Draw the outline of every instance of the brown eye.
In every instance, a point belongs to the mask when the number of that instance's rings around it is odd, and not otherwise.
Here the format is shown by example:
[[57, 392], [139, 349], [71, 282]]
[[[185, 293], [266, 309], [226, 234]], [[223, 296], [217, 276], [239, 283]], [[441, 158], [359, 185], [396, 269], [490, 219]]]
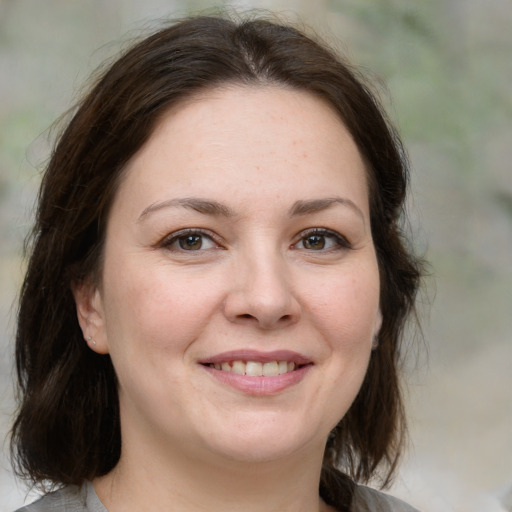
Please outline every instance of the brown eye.
[[317, 235], [310, 235], [303, 239], [303, 248], [311, 250], [321, 250], [325, 248], [326, 243], [325, 236], [316, 234]]
[[178, 238], [178, 244], [180, 248], [184, 250], [191, 251], [200, 250], [203, 244], [203, 240], [201, 235], [189, 235], [183, 236]]
[[329, 252], [339, 250], [351, 249], [351, 245], [345, 237], [337, 232], [323, 228], [315, 228], [304, 232], [303, 232], [300, 240], [292, 247], [295, 249], [308, 250], [306, 251]]
[[172, 252], [178, 252], [182, 251], [187, 252], [197, 252], [219, 248], [219, 246], [210, 235], [196, 229], [182, 230], [172, 234], [161, 242], [161, 247]]

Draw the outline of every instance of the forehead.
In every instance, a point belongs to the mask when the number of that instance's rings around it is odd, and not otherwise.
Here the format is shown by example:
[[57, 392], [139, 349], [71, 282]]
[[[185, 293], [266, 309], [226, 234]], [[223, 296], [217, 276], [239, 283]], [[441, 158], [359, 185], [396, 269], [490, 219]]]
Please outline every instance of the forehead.
[[153, 195], [208, 196], [222, 188], [228, 191], [244, 189], [248, 195], [260, 192], [268, 196], [302, 194], [333, 195], [332, 188], [341, 185], [345, 194], [353, 195], [366, 207], [367, 199], [366, 170], [358, 149], [334, 108], [322, 99], [307, 92], [276, 86], [239, 86], [232, 85], [199, 93], [173, 107], [163, 115], [148, 141], [127, 165], [120, 190], [128, 188], [137, 193], [147, 192]]

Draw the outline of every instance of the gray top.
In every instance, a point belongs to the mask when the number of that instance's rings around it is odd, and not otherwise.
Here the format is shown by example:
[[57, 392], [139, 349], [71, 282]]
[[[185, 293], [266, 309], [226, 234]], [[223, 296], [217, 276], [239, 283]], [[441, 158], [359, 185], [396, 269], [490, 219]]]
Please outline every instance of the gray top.
[[418, 510], [404, 502], [392, 496], [383, 493], [362, 485], [355, 486], [356, 487], [351, 506], [351, 512], [418, 512]]
[[91, 482], [86, 482], [83, 486], [79, 487], [75, 486], [68, 486], [54, 492], [49, 493], [39, 499], [33, 503], [17, 510], [16, 512], [108, 512], [98, 497]]
[[[46, 495], [30, 505], [20, 508], [15, 512], [108, 512], [99, 499], [91, 483], [88, 482], [81, 487], [70, 486]], [[418, 512], [417, 510], [398, 499], [364, 486], [356, 486], [351, 508], [351, 512]]]

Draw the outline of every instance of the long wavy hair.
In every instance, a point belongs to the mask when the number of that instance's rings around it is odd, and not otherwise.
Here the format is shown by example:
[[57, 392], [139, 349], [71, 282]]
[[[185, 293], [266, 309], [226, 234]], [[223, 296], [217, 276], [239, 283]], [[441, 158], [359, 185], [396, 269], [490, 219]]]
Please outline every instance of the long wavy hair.
[[57, 142], [42, 180], [35, 224], [29, 243], [28, 270], [21, 290], [16, 340], [16, 364], [20, 405], [12, 431], [11, 447], [16, 473], [39, 485], [79, 484], [109, 472], [117, 463], [122, 449], [116, 375], [109, 356], [96, 354], [86, 346], [78, 322], [70, 284], [100, 278], [107, 217], [126, 164], [147, 141], [161, 116], [177, 103], [203, 90], [228, 83], [258, 86], [272, 84], [309, 92], [327, 101], [350, 132], [366, 164], [370, 200], [371, 228], [380, 270], [382, 323], [378, 348], [372, 352], [367, 374], [355, 402], [327, 439], [320, 491], [327, 494], [338, 469], [355, 481], [364, 482], [379, 473], [383, 483], [388, 482], [397, 464], [406, 431], [399, 379], [401, 340], [406, 320], [413, 311], [422, 272], [421, 261], [415, 257], [402, 233], [401, 223], [408, 180], [407, 159], [400, 140], [364, 78], [330, 48], [292, 26], [259, 18], [235, 20], [225, 16], [202, 16], [179, 21], [153, 33], [127, 50], [103, 73], [79, 103]]

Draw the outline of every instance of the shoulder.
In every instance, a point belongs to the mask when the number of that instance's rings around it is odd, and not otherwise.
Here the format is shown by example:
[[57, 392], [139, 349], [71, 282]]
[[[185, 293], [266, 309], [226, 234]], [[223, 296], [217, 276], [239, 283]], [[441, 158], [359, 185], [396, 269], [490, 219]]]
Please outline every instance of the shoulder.
[[415, 508], [396, 498], [365, 486], [357, 485], [354, 490], [351, 512], [419, 512]]
[[20, 508], [15, 512], [106, 512], [106, 509], [102, 506], [97, 497], [91, 484], [88, 482], [81, 486], [67, 486], [61, 489], [47, 494], [40, 498], [32, 504]]
[[85, 509], [80, 507], [81, 504], [85, 505], [85, 501], [82, 497], [83, 493], [82, 488], [74, 486], [68, 486], [59, 490], [46, 494], [31, 504], [18, 509], [16, 512], [66, 512], [70, 511], [77, 512]]

